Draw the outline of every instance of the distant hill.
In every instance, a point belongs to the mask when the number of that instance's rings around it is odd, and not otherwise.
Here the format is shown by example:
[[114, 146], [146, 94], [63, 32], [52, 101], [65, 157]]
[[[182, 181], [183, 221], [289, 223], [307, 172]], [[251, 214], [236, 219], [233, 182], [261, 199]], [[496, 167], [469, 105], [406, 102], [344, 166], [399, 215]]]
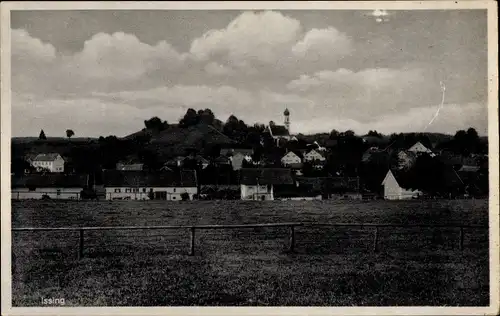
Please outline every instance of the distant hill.
[[[68, 140], [68, 138], [64, 137], [47, 137], [47, 139], [42, 141], [44, 142], [54, 143], [56, 142], [61, 143], [74, 142], [72, 143], [83, 142], [89, 142], [95, 140], [97, 140], [97, 138], [85, 137], [75, 137]], [[12, 143], [31, 143], [37, 141], [41, 141], [38, 137], [12, 137], [11, 140]]]
[[185, 150], [192, 149], [199, 151], [215, 145], [222, 146], [234, 145], [238, 143], [233, 140], [212, 126], [205, 124], [199, 124], [184, 128], [176, 125], [171, 125], [166, 129], [158, 133], [154, 133], [148, 130], [142, 130], [124, 137], [123, 139], [130, 140], [150, 134], [151, 138], [149, 147], [157, 150], [162, 153], [172, 155], [179, 155], [183, 154]]

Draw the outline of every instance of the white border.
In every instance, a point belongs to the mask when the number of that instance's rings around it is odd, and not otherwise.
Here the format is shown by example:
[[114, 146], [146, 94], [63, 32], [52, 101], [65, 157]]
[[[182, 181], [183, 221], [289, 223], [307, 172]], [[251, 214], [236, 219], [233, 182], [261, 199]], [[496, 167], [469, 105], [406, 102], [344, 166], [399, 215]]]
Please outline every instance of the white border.
[[[500, 315], [499, 302], [500, 271], [499, 248], [499, 194], [498, 177], [499, 173], [498, 112], [498, 50], [497, 7], [495, 1], [410, 1], [332, 2], [318, 1], [282, 2], [278, 1], [260, 2], [217, 2], [211, 1], [193, 2], [69, 2], [1, 2], [1, 167], [1, 201], [2, 219], [1, 241], [2, 267], [1, 271], [2, 315], [162, 315], [167, 314], [192, 315], [328, 315]], [[113, 9], [170, 10], [252, 10], [269, 9], [292, 10], [324, 10], [328, 9], [343, 10], [372, 10], [381, 8], [392, 10], [488, 9], [488, 120], [490, 187], [490, 211], [489, 215], [490, 235], [490, 307], [484, 307], [145, 307], [99, 307], [11, 308], [11, 270], [10, 253], [11, 249], [10, 186], [10, 148], [11, 133], [10, 82], [10, 10], [74, 10], [78, 9], [95, 10]]]

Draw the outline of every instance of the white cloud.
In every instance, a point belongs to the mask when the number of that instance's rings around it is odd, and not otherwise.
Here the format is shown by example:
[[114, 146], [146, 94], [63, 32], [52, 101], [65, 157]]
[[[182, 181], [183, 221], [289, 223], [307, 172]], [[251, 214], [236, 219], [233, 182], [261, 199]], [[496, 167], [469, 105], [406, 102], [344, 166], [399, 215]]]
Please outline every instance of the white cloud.
[[29, 63], [34, 62], [43, 62], [45, 63], [54, 61], [56, 57], [56, 51], [54, 47], [50, 44], [44, 43], [40, 40], [36, 38], [31, 37], [27, 31], [20, 29], [13, 29], [11, 33], [11, 41], [12, 45], [11, 48], [13, 60], [14, 63], [18, 62], [22, 63], [27, 62]]
[[279, 12], [269, 11], [262, 12], [244, 12], [234, 20], [224, 29], [216, 30], [212, 30], [206, 33], [201, 37], [194, 40], [191, 45], [190, 52], [197, 58], [203, 60], [208, 60], [212, 58], [222, 56], [227, 59], [230, 64], [238, 66], [238, 63], [243, 60], [250, 60], [254, 59], [262, 62], [271, 63], [275, 62], [285, 51], [295, 43], [301, 32], [301, 26], [299, 21], [285, 16]]
[[353, 49], [350, 38], [332, 27], [325, 29], [313, 29], [309, 31], [304, 35], [303, 39], [298, 42], [292, 47], [292, 51], [296, 57], [303, 59], [307, 59], [311, 61], [326, 60], [337, 59], [342, 57], [351, 53]]
[[91, 78], [97, 78], [101, 79], [110, 78], [120, 78], [133, 79], [144, 75], [149, 71], [159, 68], [174, 68], [179, 66], [183, 61], [184, 57], [165, 41], [161, 41], [153, 46], [141, 42], [136, 36], [120, 32], [112, 34], [98, 33], [84, 43], [84, 47], [82, 51], [74, 55], [70, 61], [69, 67], [75, 67], [74, 71], [81, 72], [84, 77]]
[[230, 75], [235, 73], [235, 71], [229, 67], [213, 62], [211, 62], [206, 65], [204, 69], [208, 74], [216, 76]]

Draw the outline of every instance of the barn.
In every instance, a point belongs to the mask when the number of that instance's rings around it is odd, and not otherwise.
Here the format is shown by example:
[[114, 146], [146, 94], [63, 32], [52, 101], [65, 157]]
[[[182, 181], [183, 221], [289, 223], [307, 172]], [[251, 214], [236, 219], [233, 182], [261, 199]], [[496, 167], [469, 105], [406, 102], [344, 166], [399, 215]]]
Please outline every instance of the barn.
[[59, 173], [48, 173], [44, 174], [28, 174], [20, 176], [13, 176], [11, 179], [11, 191], [12, 199], [40, 199], [44, 197], [54, 199], [70, 199], [77, 200], [81, 198], [80, 194], [83, 189], [87, 187], [89, 178], [88, 175], [67, 175]]

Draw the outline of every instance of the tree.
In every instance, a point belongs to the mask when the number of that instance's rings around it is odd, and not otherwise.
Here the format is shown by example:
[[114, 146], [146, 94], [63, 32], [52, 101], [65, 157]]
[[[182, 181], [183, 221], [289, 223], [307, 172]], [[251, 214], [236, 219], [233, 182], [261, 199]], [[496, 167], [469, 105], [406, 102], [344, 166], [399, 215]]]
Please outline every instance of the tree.
[[329, 139], [330, 139], [334, 140], [338, 138], [339, 134], [340, 133], [336, 130], [334, 129], [330, 132]]
[[202, 123], [209, 125], [214, 125], [215, 117], [214, 113], [209, 109], [207, 108], [207, 109], [198, 111], [199, 122]]
[[164, 130], [169, 127], [167, 121], [163, 121], [159, 118], [156, 116], [144, 121], [144, 124], [147, 130], [150, 130], [157, 133]]
[[39, 135], [39, 140], [45, 140], [47, 139], [45, 134], [43, 130], [44, 129], [42, 129]]
[[194, 109], [190, 108], [189, 108], [186, 113], [183, 117], [179, 122], [179, 125], [184, 128], [196, 125], [199, 121], [199, 117], [197, 113]]
[[72, 136], [76, 135], [75, 134], [74, 131], [70, 129], [68, 129], [67, 131], [66, 129], [66, 134], [69, 140]]

